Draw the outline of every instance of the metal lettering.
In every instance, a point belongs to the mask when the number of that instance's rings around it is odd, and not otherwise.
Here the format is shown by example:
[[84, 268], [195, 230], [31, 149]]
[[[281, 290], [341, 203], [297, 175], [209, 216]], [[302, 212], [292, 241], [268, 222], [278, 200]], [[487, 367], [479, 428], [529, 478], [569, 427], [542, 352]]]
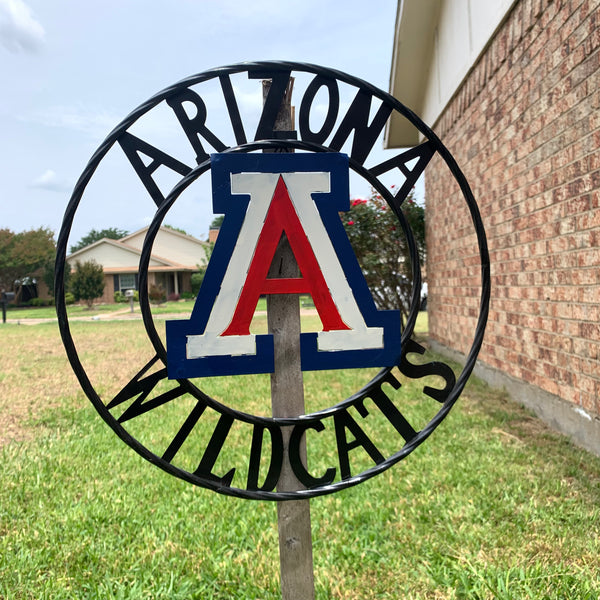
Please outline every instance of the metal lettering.
[[170, 463], [181, 447], [193, 429], [203, 413], [207, 405], [203, 402], [199, 402], [194, 407], [186, 419], [184, 423], [176, 435], [167, 449], [162, 456], [162, 459]]
[[[435, 151], [432, 142], [428, 141], [420, 145], [404, 152], [369, 169], [370, 174], [378, 176], [397, 167], [405, 177], [405, 181], [398, 191], [395, 195], [396, 203], [398, 207], [402, 204], [429, 163]], [[411, 169], [406, 164], [416, 158], [418, 159], [416, 164]]]
[[[221, 152], [228, 147], [212, 133], [206, 126], [207, 110], [203, 100], [200, 96], [190, 89], [185, 89], [174, 96], [167, 99], [167, 104], [172, 108], [196, 154], [196, 162], [200, 164], [209, 158], [209, 155], [204, 149], [199, 137], [202, 136], [217, 152]], [[193, 118], [189, 117], [183, 105], [186, 102], [193, 104], [196, 109], [197, 113]]]
[[[337, 81], [320, 76], [316, 76], [308, 86], [302, 98], [299, 115], [299, 121], [301, 140], [319, 144], [323, 144], [332, 131], [338, 115], [339, 109], [339, 92]], [[316, 132], [312, 132], [310, 128], [310, 113], [314, 99], [319, 90], [324, 86], [327, 88], [329, 97], [327, 113], [321, 129]]]
[[289, 441], [289, 455], [290, 463], [295, 474], [299, 481], [308, 488], [316, 487], [322, 485], [327, 485], [333, 482], [336, 472], [336, 468], [328, 468], [321, 477], [315, 477], [308, 472], [300, 457], [300, 447], [302, 438], [307, 429], [312, 429], [318, 432], [323, 431], [325, 427], [321, 420], [309, 423], [300, 423], [294, 426]]
[[[368, 437], [351, 415], [344, 409], [334, 414], [334, 420], [338, 453], [340, 465], [340, 472], [342, 480], [350, 478], [351, 474], [348, 452], [361, 445], [377, 465], [385, 461], [383, 456]], [[367, 416], [368, 412], [364, 406], [360, 403], [355, 406], [363, 418]], [[346, 435], [346, 428], [354, 435], [354, 441], [348, 442]]]
[[[281, 428], [277, 426], [267, 426], [255, 424], [253, 430], [247, 484], [247, 490], [253, 490], [270, 491], [274, 489], [278, 481], [283, 461], [283, 438]], [[262, 449], [263, 435], [265, 430], [269, 431], [271, 439], [271, 456], [268, 471], [262, 486], [258, 485]]]
[[[143, 184], [157, 206], [160, 206], [166, 199], [151, 176], [159, 167], [164, 166], [184, 176], [190, 172], [191, 168], [178, 160], [139, 138], [125, 131], [118, 139], [120, 145]], [[140, 157], [139, 152], [152, 159], [150, 163], [146, 166]]]
[[194, 472], [195, 475], [215, 482], [226, 487], [230, 487], [236, 468], [232, 469], [222, 476], [213, 475], [212, 470], [229, 432], [234, 421], [234, 417], [226, 414], [221, 415], [198, 467]]
[[281, 138], [288, 139], [295, 139], [298, 134], [294, 131], [274, 131], [277, 118], [285, 97], [287, 88], [289, 84], [291, 71], [288, 70], [270, 72], [266, 71], [254, 72], [249, 72], [247, 76], [251, 79], [272, 79], [271, 84], [264, 103], [262, 112], [255, 136], [254, 141], [269, 139]]
[[424, 354], [426, 350], [411, 338], [407, 343], [403, 352], [399, 368], [402, 373], [408, 377], [416, 379], [432, 375], [440, 376], [445, 380], [446, 384], [443, 389], [433, 388], [425, 385], [422, 392], [441, 403], [445, 402], [454, 386], [456, 381], [454, 373], [450, 367], [444, 363], [438, 361], [434, 361], [423, 364], [415, 364], [408, 361], [407, 356], [410, 353]]
[[[369, 396], [373, 401], [382, 413], [404, 439], [407, 443], [418, 434], [391, 400], [382, 390], [380, 385], [370, 392]], [[393, 376], [387, 380], [396, 389], [400, 389], [400, 384]]]
[[247, 140], [233, 89], [231, 82], [230, 77], [226, 75], [222, 75], [219, 77], [231, 124], [235, 135], [236, 141], [238, 145], [246, 144]]
[[354, 133], [351, 152], [351, 158], [362, 164], [366, 160], [392, 111], [392, 107], [386, 104], [380, 106], [370, 125], [368, 124], [371, 106], [371, 95], [359, 89], [354, 99], [329, 145], [331, 149], [339, 151], [353, 131]]
[[161, 405], [171, 401], [187, 393], [180, 383], [173, 388], [149, 400], [146, 399], [157, 385], [163, 380], [167, 380], [167, 369], [163, 368], [145, 377], [142, 376], [159, 360], [156, 355], [152, 360], [147, 363], [138, 373], [113, 399], [106, 407], [110, 410], [137, 395], [137, 397], [130, 406], [124, 411], [118, 419], [118, 422], [121, 423], [145, 413]]

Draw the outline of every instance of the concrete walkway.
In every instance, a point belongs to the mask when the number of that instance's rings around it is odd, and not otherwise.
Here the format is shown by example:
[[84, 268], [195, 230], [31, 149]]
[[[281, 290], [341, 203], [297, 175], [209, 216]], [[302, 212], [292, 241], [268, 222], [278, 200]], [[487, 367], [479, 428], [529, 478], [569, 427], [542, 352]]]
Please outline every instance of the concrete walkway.
[[[112, 312], [91, 314], [90, 315], [69, 317], [69, 322], [125, 321], [142, 320], [142, 315], [138, 306], [132, 314], [129, 307], [128, 308]], [[19, 319], [13, 318], [7, 318], [6, 324], [27, 325], [34, 325], [46, 323], [57, 323], [59, 319], [55, 318], [23, 318]], [[153, 315], [153, 320], [180, 319], [185, 319], [190, 317], [191, 312], [171, 313], [164, 313]], [[300, 315], [318, 315], [316, 309], [312, 308], [307, 309], [303, 308]], [[267, 315], [266, 311], [257, 311], [256, 315]]]
[[[132, 313], [129, 307], [118, 311], [102, 313], [93, 313], [92, 310], [90, 315], [78, 316], [69, 316], [69, 322], [73, 322], [78, 321], [82, 322], [97, 321], [119, 321], [142, 320], [142, 315], [139, 308]], [[59, 319], [55, 318], [7, 318], [6, 324], [33, 325], [47, 323], [57, 323]], [[179, 319], [189, 317], [189, 313], [165, 313], [156, 315], [155, 314], [154, 319], [172, 318]]]

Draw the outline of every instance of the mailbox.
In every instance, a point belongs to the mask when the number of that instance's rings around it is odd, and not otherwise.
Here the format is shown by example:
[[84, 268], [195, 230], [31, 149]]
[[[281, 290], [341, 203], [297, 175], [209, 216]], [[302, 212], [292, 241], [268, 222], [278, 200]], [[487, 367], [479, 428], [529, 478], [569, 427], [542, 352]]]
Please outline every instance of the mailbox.
[[6, 308], [8, 303], [14, 301], [15, 297], [15, 292], [8, 292], [2, 291], [0, 303], [2, 306], [2, 322], [6, 324]]
[[134, 297], [135, 291], [132, 289], [126, 289], [124, 293], [125, 297], [129, 299], [130, 308], [130, 312], [134, 313]]

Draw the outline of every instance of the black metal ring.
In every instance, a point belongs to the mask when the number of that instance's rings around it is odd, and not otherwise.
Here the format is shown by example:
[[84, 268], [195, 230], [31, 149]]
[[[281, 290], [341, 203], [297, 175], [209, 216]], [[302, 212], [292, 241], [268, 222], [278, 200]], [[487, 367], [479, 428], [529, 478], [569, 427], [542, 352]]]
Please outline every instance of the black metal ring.
[[[362, 80], [338, 71], [303, 63], [265, 61], [245, 63], [218, 68], [185, 79], [163, 90], [138, 107], [111, 132], [92, 157], [78, 180], [66, 210], [58, 240], [55, 276], [56, 306], [60, 332], [70, 361], [84, 391], [101, 416], [119, 437], [145, 458], [173, 475], [223, 494], [253, 499], [280, 500], [307, 498], [323, 495], [358, 484], [385, 470], [405, 457], [428, 437], [448, 413], [460, 395], [474, 367], [477, 356], [482, 344], [488, 314], [491, 284], [488, 248], [480, 213], [467, 181], [453, 157], [432, 130], [419, 119], [413, 112], [387, 93]], [[331, 484], [294, 492], [278, 492], [256, 491], [223, 486], [177, 467], [163, 460], [130, 435], [111, 415], [93, 387], [79, 359], [70, 330], [66, 310], [64, 280], [67, 244], [74, 217], [87, 185], [104, 157], [122, 134], [141, 117], [164, 100], [185, 88], [222, 76], [245, 72], [264, 72], [296, 71], [315, 74], [327, 79], [337, 80], [364, 91], [379, 99], [406, 118], [432, 143], [458, 183], [469, 210], [477, 238], [481, 265], [481, 284], [480, 311], [471, 348], [466, 358], [465, 365], [448, 397], [434, 417], [413, 439], [384, 461], [357, 475]], [[284, 425], [321, 419], [348, 405], [369, 386], [382, 379], [390, 369], [383, 369], [367, 386], [352, 396], [328, 409], [293, 419], [270, 419], [236, 412], [236, 418], [252, 422], [267, 422]], [[420, 294], [420, 273], [417, 249], [413, 239], [409, 246], [413, 263], [413, 296], [408, 323], [403, 334], [403, 340], [412, 334], [418, 311], [418, 298]], [[177, 196], [180, 181], [157, 212], [144, 244], [140, 267], [147, 263], [153, 239], [164, 215]], [[397, 207], [390, 203], [390, 194], [374, 175], [358, 163], [352, 167], [369, 181], [394, 209], [409, 240], [412, 236]], [[294, 140], [266, 140], [255, 143], [259, 146], [286, 147], [292, 146], [315, 152], [329, 150], [325, 147]], [[147, 305], [144, 310], [144, 323], [151, 339], [155, 330]], [[189, 382], [185, 382], [188, 390], [195, 397], [209, 398]], [[231, 409], [213, 400], [215, 409], [221, 412]], [[251, 143], [228, 151], [250, 151]], [[147, 304], [147, 289], [141, 296]], [[201, 165], [193, 171], [198, 175]], [[142, 267], [139, 274], [146, 276]]]

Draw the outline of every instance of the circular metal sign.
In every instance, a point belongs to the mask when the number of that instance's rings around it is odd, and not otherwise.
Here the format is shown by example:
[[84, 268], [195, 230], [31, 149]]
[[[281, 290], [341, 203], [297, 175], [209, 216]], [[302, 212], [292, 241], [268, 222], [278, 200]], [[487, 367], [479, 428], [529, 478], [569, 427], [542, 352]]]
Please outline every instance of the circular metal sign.
[[[284, 500], [306, 498], [335, 492], [371, 478], [406, 457], [431, 434], [455, 404], [473, 368], [483, 337], [490, 295], [489, 257], [481, 218], [468, 183], [448, 150], [421, 120], [392, 96], [355, 77], [313, 65], [285, 62], [253, 62], [218, 68], [188, 78], [158, 93], [136, 109], [114, 129], [97, 150], [82, 173], [67, 208], [58, 242], [56, 269], [56, 305], [62, 339], [79, 382], [100, 415], [120, 438], [145, 458], [175, 476], [221, 493], [251, 499]], [[103, 382], [93, 383], [73, 334], [66, 311], [64, 276], [69, 236], [75, 216], [103, 165], [113, 168], [117, 163], [137, 180], [154, 214], [139, 260], [140, 304], [149, 344], [148, 356], [135, 365], [135, 353], [111, 359], [127, 362], [130, 373], [115, 392], [106, 392]], [[458, 376], [445, 363], [413, 359], [426, 351], [412, 338], [421, 300], [421, 274], [418, 248], [401, 206], [435, 154], [445, 162], [461, 190], [477, 236], [481, 268], [480, 313], [464, 369]], [[230, 298], [247, 298], [253, 312], [258, 294], [311, 293], [323, 325], [323, 332], [302, 335], [302, 369], [331, 369], [332, 377], [345, 367], [380, 367], [358, 391], [296, 417], [273, 417], [244, 409], [236, 398], [242, 389], [258, 385], [249, 373], [269, 373], [272, 361], [268, 336], [248, 334], [244, 318]], [[226, 214], [222, 234], [218, 239], [190, 319], [167, 322], [166, 341], [151, 312], [148, 291], [148, 271], [154, 243], [163, 221], [187, 190], [212, 177], [214, 211]], [[393, 312], [377, 310], [351, 254], [337, 213], [348, 209], [348, 175], [368, 183], [394, 213], [407, 242], [412, 266], [411, 308], [402, 327]], [[420, 132], [423, 140], [417, 147], [402, 151], [382, 162], [373, 161], [373, 148], [392, 117], [405, 119]], [[286, 231], [304, 277], [274, 282], [259, 271], [273, 256], [269, 239]], [[418, 417], [405, 407], [401, 379], [418, 379], [435, 375], [434, 384], [422, 386], [419, 402], [429, 407]], [[298, 130], [282, 131], [275, 124], [292, 80], [298, 112]], [[160, 145], [143, 126], [157, 116], [171, 121], [170, 132], [184, 152]], [[271, 81], [262, 106], [247, 101], [248, 84], [267, 79]], [[283, 463], [288, 461], [303, 490], [281, 490], [278, 483]], [[226, 397], [218, 399], [206, 391], [207, 383], [214, 390], [213, 376], [237, 375], [234, 386], [224, 386]], [[226, 115], [226, 128], [214, 117]], [[381, 436], [372, 424], [384, 424]], [[319, 289], [326, 289], [324, 297], [315, 298]], [[301, 458], [305, 443], [309, 460]], [[248, 341], [250, 350], [237, 350]], [[387, 182], [402, 180], [398, 187]]]

